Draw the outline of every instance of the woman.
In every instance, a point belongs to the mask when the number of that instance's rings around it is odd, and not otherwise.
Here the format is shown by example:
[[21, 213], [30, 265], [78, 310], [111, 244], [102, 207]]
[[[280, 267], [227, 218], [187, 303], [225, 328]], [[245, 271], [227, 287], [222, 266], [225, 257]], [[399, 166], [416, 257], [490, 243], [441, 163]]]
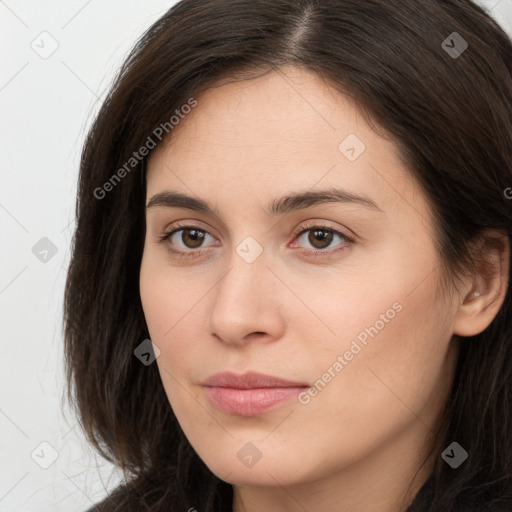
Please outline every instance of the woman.
[[90, 131], [82, 154], [75, 238], [65, 297], [65, 336], [69, 389], [87, 436], [100, 453], [123, 470], [127, 481], [93, 510], [285, 511], [512, 511], [511, 383], [512, 319], [509, 285], [512, 165], [512, 44], [500, 27], [477, 6], [465, 0], [239, 0], [229, 1], [184, 0], [173, 7], [145, 33], [129, 56]]

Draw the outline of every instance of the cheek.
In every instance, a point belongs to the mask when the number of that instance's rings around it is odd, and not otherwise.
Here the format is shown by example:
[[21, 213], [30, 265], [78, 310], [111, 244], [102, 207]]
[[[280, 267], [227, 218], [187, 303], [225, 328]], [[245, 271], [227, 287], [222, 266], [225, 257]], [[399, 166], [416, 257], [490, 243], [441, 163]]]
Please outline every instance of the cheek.
[[395, 251], [387, 257], [383, 255], [363, 267], [371, 270], [366, 272], [356, 269], [334, 280], [344, 284], [324, 286], [321, 293], [312, 286], [301, 291], [303, 297], [315, 297], [314, 308], [318, 320], [311, 315], [298, 316], [294, 330], [303, 334], [301, 339], [309, 338], [317, 341], [313, 344], [304, 343], [304, 361], [310, 361], [309, 377], [318, 384], [315, 396], [311, 397], [310, 404], [313, 408], [325, 406], [338, 414], [348, 413], [357, 428], [370, 428], [368, 421], [380, 417], [393, 419], [410, 414], [407, 407], [419, 412], [442, 382], [450, 377], [446, 374], [445, 361], [451, 340], [451, 306], [437, 292], [438, 272], [431, 272], [435, 267], [435, 252], [425, 250], [429, 245], [423, 243], [424, 251], [413, 257], [414, 251], [404, 248]]
[[432, 276], [412, 292], [410, 286], [390, 282], [387, 287], [378, 288], [373, 294], [353, 287], [350, 300], [340, 300], [338, 310], [331, 308], [324, 321], [334, 328], [337, 337], [330, 342], [322, 343], [310, 360], [316, 360], [314, 395], [306, 406], [311, 408], [310, 415], [321, 423], [325, 421], [325, 411], [329, 411], [329, 420], [350, 432], [365, 433], [363, 437], [353, 436], [354, 443], [379, 439], [384, 433], [398, 430], [418, 416], [428, 425], [432, 425], [434, 420], [430, 415], [431, 407], [448, 387], [451, 376], [445, 365], [451, 337], [449, 310], [436, 295], [435, 278]]
[[149, 250], [145, 253], [141, 264], [140, 277], [140, 295], [145, 318], [151, 335], [154, 342], [171, 340], [173, 332], [180, 326], [182, 322], [187, 320], [187, 316], [192, 313], [208, 291], [208, 281], [203, 278], [197, 278], [191, 277], [186, 280], [179, 278], [179, 271], [172, 270], [163, 257]]
[[160, 355], [156, 360], [165, 390], [173, 408], [179, 404], [191, 368], [196, 368], [202, 358], [204, 334], [201, 330], [202, 323], [197, 320], [206, 318], [206, 312], [203, 308], [208, 291], [211, 287], [210, 281], [204, 277], [182, 279], [178, 277], [180, 273], [171, 270], [161, 256], [152, 254], [149, 250], [144, 256], [141, 266], [140, 279], [140, 292], [142, 305], [151, 340], [160, 349]]

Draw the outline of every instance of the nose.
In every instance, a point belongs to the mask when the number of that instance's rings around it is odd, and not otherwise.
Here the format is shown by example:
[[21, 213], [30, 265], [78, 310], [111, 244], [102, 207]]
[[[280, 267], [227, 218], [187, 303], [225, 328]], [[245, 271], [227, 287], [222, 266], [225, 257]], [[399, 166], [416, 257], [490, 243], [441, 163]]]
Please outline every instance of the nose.
[[242, 346], [250, 340], [266, 343], [272, 342], [283, 335], [285, 324], [283, 313], [284, 303], [281, 299], [283, 291], [282, 286], [273, 272], [268, 269], [264, 252], [255, 262], [248, 263], [234, 251], [229, 261], [229, 269], [220, 280], [215, 288], [216, 293], [212, 295], [212, 307], [210, 317], [210, 332], [223, 343], [235, 346]]

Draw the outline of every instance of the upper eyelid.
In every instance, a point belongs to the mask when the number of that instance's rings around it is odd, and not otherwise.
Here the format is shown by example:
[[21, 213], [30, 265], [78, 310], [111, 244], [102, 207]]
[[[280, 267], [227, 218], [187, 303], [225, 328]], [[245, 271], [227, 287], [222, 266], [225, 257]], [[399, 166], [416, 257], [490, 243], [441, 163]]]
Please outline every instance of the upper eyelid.
[[176, 223], [172, 223], [172, 227], [167, 227], [163, 229], [163, 233], [166, 234], [174, 233], [174, 232], [186, 229], [195, 229], [206, 232], [208, 234], [217, 238], [214, 234], [212, 234], [211, 230], [200, 226], [194, 223], [199, 221], [180, 223], [183, 221], [176, 221]]
[[316, 228], [327, 229], [339, 234], [340, 234], [348, 240], [355, 241], [356, 235], [346, 228], [340, 228], [331, 226], [328, 222], [324, 221], [307, 221], [300, 224], [297, 231], [293, 231], [296, 237], [306, 231]]
[[[329, 225], [329, 221], [313, 220], [315, 221], [305, 221], [299, 224], [297, 228], [294, 228], [293, 232], [295, 236], [305, 231], [316, 227], [329, 229], [333, 231], [337, 231], [346, 236], [351, 236], [342, 231], [347, 228], [339, 228]], [[182, 224], [183, 221], [176, 221], [167, 225], [162, 231], [167, 234], [183, 229], [197, 229], [201, 231], [204, 231], [212, 236], [214, 236], [210, 228], [205, 228], [193, 223], [201, 221], [194, 220], [190, 222], [186, 221]], [[173, 227], [167, 227], [171, 225]]]

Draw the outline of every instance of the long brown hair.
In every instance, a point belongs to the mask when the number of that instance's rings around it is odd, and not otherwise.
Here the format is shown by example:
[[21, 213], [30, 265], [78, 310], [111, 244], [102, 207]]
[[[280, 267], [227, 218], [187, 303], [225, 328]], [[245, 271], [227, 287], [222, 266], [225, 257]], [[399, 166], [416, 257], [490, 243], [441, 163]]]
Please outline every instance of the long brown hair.
[[[145, 195], [144, 176], [147, 156], [134, 156], [158, 127], [167, 122], [166, 137], [173, 137], [169, 119], [200, 92], [222, 80], [237, 79], [243, 73], [261, 73], [287, 65], [301, 66], [322, 76], [355, 101], [366, 117], [389, 133], [433, 209], [437, 242], [447, 277], [473, 266], [468, 245], [490, 228], [511, 233], [512, 202], [505, 191], [512, 186], [512, 43], [506, 34], [481, 8], [466, 0], [184, 0], [175, 5], [141, 37], [123, 65], [88, 134], [81, 158], [74, 239], [65, 292], [64, 328], [69, 400], [74, 404], [87, 438], [104, 457], [122, 469], [127, 480], [100, 510], [187, 510], [192, 507], [204, 512], [231, 511], [232, 487], [212, 474], [191, 447], [174, 416], [160, 380], [156, 364], [145, 366], [134, 356], [134, 349], [149, 335], [141, 305], [138, 278], [145, 237]], [[453, 387], [440, 422], [436, 451], [454, 441], [468, 448], [469, 459], [455, 471], [438, 457], [431, 479], [408, 510], [414, 512], [512, 510], [512, 305], [510, 291], [494, 321], [485, 331], [462, 344]]]

